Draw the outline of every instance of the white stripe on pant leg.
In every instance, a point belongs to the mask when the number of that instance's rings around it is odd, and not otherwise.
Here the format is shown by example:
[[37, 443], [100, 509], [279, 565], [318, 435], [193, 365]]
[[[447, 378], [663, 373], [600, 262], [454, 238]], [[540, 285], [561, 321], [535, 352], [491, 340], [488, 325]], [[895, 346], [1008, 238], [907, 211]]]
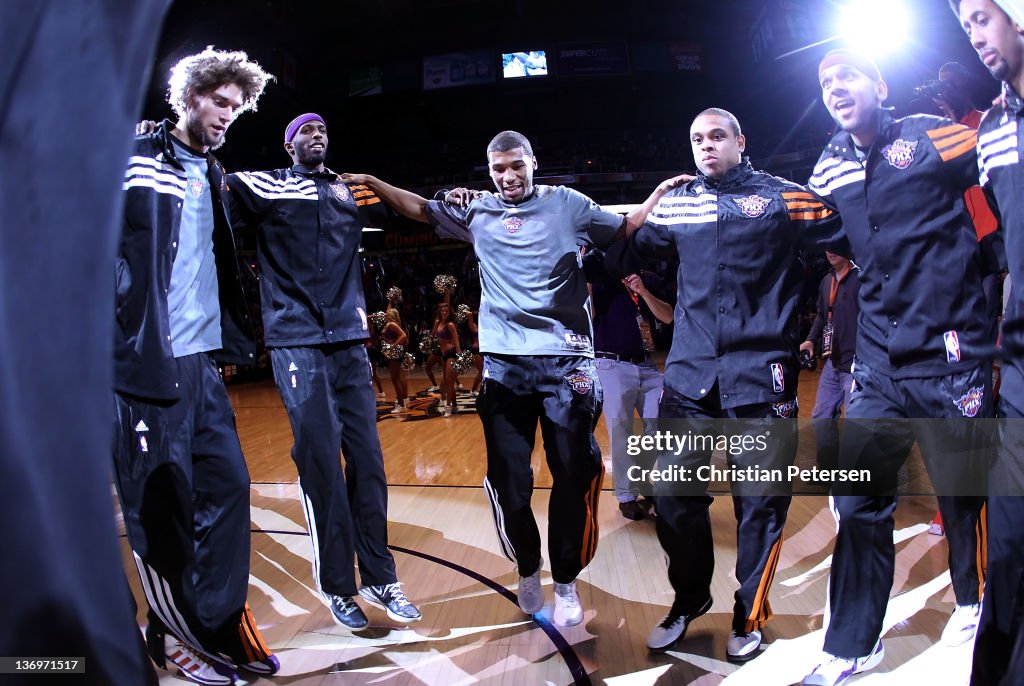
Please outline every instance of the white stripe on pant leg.
[[153, 568], [148, 565], [133, 551], [137, 566], [139, 571], [143, 589], [150, 607], [161, 620], [167, 629], [179, 639], [187, 643], [194, 648], [205, 653], [201, 646], [176, 607], [169, 585]]
[[318, 534], [315, 523], [315, 515], [311, 500], [302, 488], [301, 483], [301, 479], [298, 479], [299, 492], [304, 514], [306, 521], [312, 547], [313, 556], [312, 561], [312, 571], [314, 583], [321, 595], [325, 603], [330, 607], [330, 601], [323, 589], [320, 582], [320, 556]]
[[504, 555], [513, 562], [518, 564], [515, 550], [506, 533], [504, 519], [504, 514], [499, 504], [497, 493], [486, 477], [483, 483], [487, 495], [490, 501], [492, 513], [500, 546]]

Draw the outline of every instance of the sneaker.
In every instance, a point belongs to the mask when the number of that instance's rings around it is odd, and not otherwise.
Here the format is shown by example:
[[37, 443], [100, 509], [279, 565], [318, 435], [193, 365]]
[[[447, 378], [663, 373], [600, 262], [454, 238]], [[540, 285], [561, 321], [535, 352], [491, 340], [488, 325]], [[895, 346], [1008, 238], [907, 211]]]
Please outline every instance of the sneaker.
[[386, 399], [386, 394], [383, 392], [379, 392], [376, 396], [377, 399], [382, 401]]
[[710, 597], [697, 611], [690, 614], [685, 614], [677, 608], [675, 603], [669, 612], [650, 632], [647, 641], [647, 647], [654, 652], [663, 652], [671, 648], [677, 641], [682, 639], [690, 623], [694, 620], [708, 611], [712, 605], [712, 601]]
[[945, 645], [953, 647], [961, 645], [972, 639], [976, 633], [981, 612], [981, 603], [969, 605], [959, 605], [955, 608], [942, 633], [942, 641]]
[[443, 413], [442, 413], [444, 417], [451, 417], [452, 415], [452, 408], [446, 405], [443, 409]]
[[727, 659], [731, 662], [741, 663], [751, 660], [759, 655], [759, 650], [762, 640], [762, 633], [758, 630], [754, 630], [747, 633], [739, 633], [735, 631], [731, 632], [727, 642]]
[[428, 388], [426, 391], [430, 393], [437, 392], [440, 390], [438, 386], [435, 385]]
[[396, 404], [393, 410], [391, 410], [391, 414], [399, 414], [405, 411], [405, 407], [400, 404], [396, 403]]
[[239, 663], [237, 668], [262, 676], [271, 676], [277, 673], [280, 668], [280, 663], [276, 655], [272, 654], [263, 659], [246, 663]]
[[531, 616], [544, 608], [544, 595], [541, 585], [540, 576], [543, 563], [543, 558], [539, 564], [537, 570], [529, 576], [520, 576], [518, 588], [518, 602], [519, 606], [524, 613]]
[[212, 660], [170, 634], [164, 634], [164, 663], [159, 666], [166, 668], [168, 662], [175, 665], [183, 678], [201, 684], [219, 686], [229, 686], [235, 683], [238, 677], [237, 673], [229, 667]]
[[855, 674], [869, 670], [877, 666], [882, 660], [884, 656], [884, 648], [880, 638], [871, 653], [867, 656], [858, 658], [843, 658], [824, 653], [821, 663], [800, 683], [804, 686], [838, 686]]
[[368, 619], [362, 610], [354, 600], [354, 596], [343, 596], [331, 594], [326, 594], [329, 601], [329, 605], [334, 618], [337, 623], [350, 629], [356, 630], [365, 628], [368, 624]]
[[938, 511], [929, 526], [928, 533], [932, 535], [940, 536], [944, 536], [944, 528], [941, 515]]
[[631, 501], [619, 502], [618, 505], [620, 512], [624, 518], [634, 521], [638, 521], [644, 519], [646, 515], [645, 510], [637, 500], [629, 500]]
[[576, 580], [566, 584], [554, 583], [554, 603], [553, 620], [556, 625], [563, 626], [575, 626], [583, 620], [583, 610], [576, 589]]
[[392, 583], [378, 586], [364, 586], [359, 591], [360, 596], [373, 605], [386, 611], [389, 618], [395, 621], [409, 623], [421, 620], [421, 613], [407, 598], [401, 588], [401, 584], [397, 581]]

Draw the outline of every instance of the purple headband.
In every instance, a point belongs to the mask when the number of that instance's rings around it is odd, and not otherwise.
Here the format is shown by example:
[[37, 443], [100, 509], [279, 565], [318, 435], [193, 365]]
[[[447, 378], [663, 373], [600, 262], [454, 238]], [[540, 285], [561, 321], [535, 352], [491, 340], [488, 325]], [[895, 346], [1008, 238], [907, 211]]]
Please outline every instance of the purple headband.
[[317, 121], [326, 125], [322, 117], [315, 113], [305, 113], [297, 117], [290, 122], [286, 128], [285, 135], [285, 142], [291, 142], [298, 131], [303, 124], [313, 121]]

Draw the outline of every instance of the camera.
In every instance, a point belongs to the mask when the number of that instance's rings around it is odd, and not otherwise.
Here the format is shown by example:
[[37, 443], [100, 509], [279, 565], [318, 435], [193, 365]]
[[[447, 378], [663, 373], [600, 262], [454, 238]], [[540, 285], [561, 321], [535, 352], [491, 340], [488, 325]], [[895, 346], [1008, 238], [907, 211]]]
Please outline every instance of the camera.
[[817, 367], [817, 361], [810, 351], [805, 350], [801, 350], [799, 354], [800, 367], [809, 371], [814, 371]]
[[945, 80], [933, 79], [926, 82], [920, 86], [914, 88], [913, 92], [916, 97], [948, 100], [955, 89], [955, 85], [950, 82]]

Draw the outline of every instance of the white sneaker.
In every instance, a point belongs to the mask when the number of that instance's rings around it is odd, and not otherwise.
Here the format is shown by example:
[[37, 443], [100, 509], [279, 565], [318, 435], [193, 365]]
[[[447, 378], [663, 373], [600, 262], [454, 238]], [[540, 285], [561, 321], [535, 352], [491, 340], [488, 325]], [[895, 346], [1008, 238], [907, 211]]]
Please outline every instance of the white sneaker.
[[435, 385], [430, 387], [427, 390], [427, 392], [431, 393], [439, 391], [439, 387]]
[[955, 608], [942, 633], [941, 639], [945, 645], [953, 647], [961, 645], [972, 639], [976, 633], [981, 612], [981, 603], [969, 605], [959, 605]]
[[451, 418], [452, 414], [452, 408], [447, 406], [443, 408], [443, 417]]
[[857, 658], [843, 658], [823, 653], [822, 662], [800, 683], [804, 686], [838, 686], [846, 682], [849, 677], [876, 667], [882, 660], [884, 656], [884, 648], [880, 638], [875, 647], [868, 656]]
[[583, 610], [576, 589], [576, 584], [575, 580], [567, 584], [554, 583], [554, 595], [555, 601], [554, 605], [553, 620], [556, 625], [563, 626], [575, 626], [583, 620]]
[[405, 411], [406, 408], [400, 404], [396, 404], [393, 410], [391, 410], [391, 414], [399, 414]]
[[165, 660], [164, 668], [169, 663], [174, 664], [182, 677], [193, 682], [210, 686], [229, 686], [235, 683], [237, 675], [231, 668], [217, 663], [168, 634], [164, 636], [165, 646], [164, 652]]
[[708, 598], [698, 610], [690, 614], [685, 613], [679, 609], [676, 603], [655, 627], [650, 631], [647, 641], [647, 648], [653, 652], [665, 652], [674, 646], [678, 641], [682, 639], [690, 623], [697, 618], [705, 614], [712, 607], [712, 599]]
[[537, 570], [529, 576], [524, 577], [520, 576], [518, 591], [518, 604], [523, 612], [528, 615], [532, 615], [540, 611], [544, 606], [544, 595], [541, 585], [540, 576], [543, 563], [542, 559]]
[[379, 400], [385, 400], [386, 396], [384, 392], [381, 392], [377, 393], [376, 398]]
[[740, 634], [735, 631], [731, 632], [727, 642], [727, 659], [731, 662], [745, 662], [751, 660], [759, 655], [759, 650], [762, 640], [762, 633], [758, 630], [754, 630], [747, 633]]

